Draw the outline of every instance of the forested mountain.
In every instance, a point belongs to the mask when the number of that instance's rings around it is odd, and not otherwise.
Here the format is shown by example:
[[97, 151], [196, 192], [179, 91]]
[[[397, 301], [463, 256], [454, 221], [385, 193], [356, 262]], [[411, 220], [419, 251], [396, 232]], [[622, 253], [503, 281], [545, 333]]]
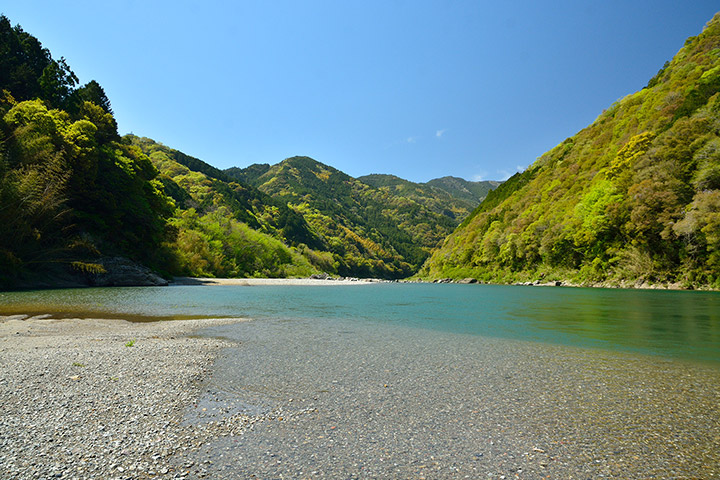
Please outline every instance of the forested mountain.
[[491, 190], [496, 188], [503, 182], [497, 181], [468, 181], [458, 177], [446, 176], [431, 180], [425, 184], [426, 185], [444, 190], [455, 198], [466, 200], [473, 205], [473, 210], [486, 197]]
[[[339, 273], [344, 275], [371, 276], [390, 278], [400, 278], [414, 273], [427, 257], [429, 253], [458, 223], [453, 212], [450, 216], [437, 213], [410, 197], [401, 196], [386, 189], [375, 188], [333, 168], [307, 157], [291, 157], [276, 165], [252, 165], [245, 169], [228, 169], [225, 173], [247, 182], [276, 199], [281, 200], [303, 215], [314, 233], [335, 257]], [[447, 211], [451, 204], [438, 209]]]
[[414, 273], [431, 251], [457, 224], [455, 207], [436, 205], [434, 210], [450, 212], [450, 216], [435, 213], [418, 202], [370, 186], [308, 158], [292, 158], [275, 166], [259, 165], [224, 172], [203, 161], [145, 138], [130, 135], [120, 138], [109, 100], [96, 81], [77, 87], [78, 79], [63, 59], [55, 60], [36, 38], [0, 16], [0, 221], [4, 228], [0, 240], [0, 287], [44, 283], [52, 286], [53, 280], [39, 280], [55, 276], [61, 284], [94, 282], [114, 257], [125, 257], [168, 275], [249, 276], [303, 276], [323, 271], [331, 274], [399, 278]]
[[424, 206], [434, 212], [461, 221], [482, 201], [489, 191], [495, 188], [501, 182], [471, 182], [455, 177], [444, 177], [432, 180], [426, 183], [417, 183], [408, 181], [393, 175], [379, 174], [374, 174], [358, 177], [358, 180], [369, 185], [382, 190], [390, 194], [411, 199]]
[[541, 278], [593, 283], [675, 282], [687, 286], [708, 285], [720, 287], [720, 93], [720, 14], [711, 20], [700, 35], [689, 38], [675, 57], [664, 65], [643, 89], [614, 103], [586, 128], [540, 157], [533, 165], [496, 188], [423, 267], [422, 277], [469, 277], [497, 281], [523, 281]]
[[0, 16], [0, 226], [0, 286], [14, 286], [20, 277], [32, 272], [73, 271], [80, 275], [102, 272], [103, 267], [95, 261], [102, 255], [125, 254], [156, 269], [164, 270], [168, 256], [164, 244], [170, 234], [166, 222], [173, 210], [172, 202], [164, 195], [155, 168], [139, 148], [126, 143], [119, 137], [109, 101], [100, 85], [93, 81], [77, 88], [78, 79], [63, 59], [55, 60], [36, 38], [11, 24], [6, 17]]
[[126, 134], [124, 141], [139, 148], [147, 155], [159, 172], [158, 178], [167, 194], [174, 200], [176, 207], [173, 217], [169, 219], [169, 225], [175, 235], [168, 245], [173, 253], [171, 273], [194, 276], [214, 276], [237, 277], [257, 276], [270, 277], [304, 276], [321, 271], [335, 272], [332, 255], [312, 248], [323, 248], [323, 244], [315, 237], [302, 215], [289, 208], [285, 202], [273, 198], [249, 185], [232, 181], [222, 172], [203, 161], [145, 138]]
[[[615, 103], [592, 124], [539, 158], [532, 166], [499, 185], [445, 177], [421, 185], [388, 175], [371, 175], [357, 179], [307, 157], [292, 157], [272, 166], [265, 164], [222, 171], [205, 162], [145, 138], [119, 135], [109, 99], [97, 81], [78, 86], [78, 79], [63, 59], [55, 60], [38, 40], [0, 16], [0, 277], [0, 287], [12, 287], [38, 274], [65, 272], [84, 279], [103, 274], [105, 258], [123, 256], [168, 275], [249, 276], [304, 276], [321, 271], [344, 276], [399, 278], [414, 274], [422, 264], [420, 277], [472, 277], [491, 281], [568, 280], [584, 283], [658, 282], [720, 287], [720, 16], [716, 16], [699, 36], [691, 38], [642, 90]], [[482, 203], [468, 214], [476, 202], [486, 195]]]

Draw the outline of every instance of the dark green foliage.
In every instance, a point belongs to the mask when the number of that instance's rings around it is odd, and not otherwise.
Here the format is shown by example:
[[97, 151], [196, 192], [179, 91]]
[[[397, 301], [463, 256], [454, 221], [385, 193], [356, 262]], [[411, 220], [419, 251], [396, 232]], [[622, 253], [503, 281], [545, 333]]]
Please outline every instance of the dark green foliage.
[[19, 26], [13, 27], [7, 17], [0, 15], [0, 84], [18, 100], [27, 100], [40, 97], [43, 93], [39, 82], [44, 70], [53, 62], [49, 52], [43, 48], [38, 40], [25, 32]]
[[158, 178], [162, 184], [165, 194], [172, 198], [177, 205], [185, 205], [191, 203], [192, 197], [185, 189], [181, 187], [169, 176], [161, 173]]
[[102, 87], [94, 79], [87, 84], [79, 88], [76, 92], [76, 96], [79, 102], [89, 102], [102, 108], [106, 114], [113, 114], [110, 101]]
[[12, 286], [22, 274], [43, 271], [60, 265], [92, 272], [94, 259], [103, 254], [124, 255], [162, 270], [167, 254], [162, 247], [170, 233], [165, 222], [174, 208], [155, 178], [157, 171], [139, 149], [120, 143], [109, 102], [102, 89], [95, 81], [75, 90], [77, 79], [63, 59], [55, 61], [36, 39], [18, 27], [11, 27], [7, 18], [0, 17], [0, 132], [3, 141], [0, 145], [0, 219], [6, 233], [0, 236], [0, 285]]
[[40, 97], [47, 101], [51, 105], [63, 108], [67, 108], [70, 99], [78, 80], [74, 73], [71, 71], [64, 58], [62, 58], [58, 61], [51, 60], [49, 64], [45, 67], [41, 76], [38, 82], [41, 92]]
[[231, 178], [222, 171], [194, 157], [185, 154], [176, 150], [173, 150], [173, 159], [182, 165], [186, 166], [191, 170], [203, 173], [209, 177], [226, 182], [231, 181]]
[[12, 95], [16, 101], [21, 101], [41, 98], [51, 106], [57, 108], [66, 108], [70, 104], [78, 79], [67, 64], [64, 58], [55, 61], [48, 50], [42, 47], [41, 43], [33, 36], [23, 31], [20, 26], [12, 27], [6, 16], [0, 16], [0, 86]]
[[270, 164], [253, 164], [243, 169], [236, 167], [232, 167], [223, 171], [234, 180], [242, 183], [253, 184], [257, 178], [266, 173], [270, 168]]

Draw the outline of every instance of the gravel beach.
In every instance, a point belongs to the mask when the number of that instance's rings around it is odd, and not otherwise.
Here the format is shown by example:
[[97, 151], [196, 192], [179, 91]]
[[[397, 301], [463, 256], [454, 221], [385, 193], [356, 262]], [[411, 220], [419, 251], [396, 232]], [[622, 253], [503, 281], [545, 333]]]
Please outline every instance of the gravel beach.
[[178, 478], [203, 476], [203, 465], [186, 460], [186, 456], [209, 439], [239, 433], [252, 427], [260, 419], [242, 414], [226, 415], [221, 418], [197, 418], [193, 421], [183, 420], [187, 408], [197, 404], [202, 381], [206, 377], [219, 349], [232, 343], [221, 339], [188, 337], [195, 329], [241, 321], [233, 319], [183, 320], [133, 324], [124, 320], [27, 318], [20, 316], [0, 317], [0, 472], [1, 479], [62, 478], [75, 479]]

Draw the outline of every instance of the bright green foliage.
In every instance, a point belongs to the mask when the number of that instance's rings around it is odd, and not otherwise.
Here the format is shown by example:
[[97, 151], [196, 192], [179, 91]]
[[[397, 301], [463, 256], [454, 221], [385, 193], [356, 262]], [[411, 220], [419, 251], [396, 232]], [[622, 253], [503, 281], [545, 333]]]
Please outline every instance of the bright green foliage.
[[172, 202], [162, 193], [162, 186], [155, 179], [157, 171], [140, 150], [120, 142], [107, 98], [95, 82], [75, 90], [77, 79], [62, 59], [56, 62], [37, 40], [17, 27], [12, 28], [6, 17], [0, 17], [0, 139], [0, 223], [4, 227], [0, 239], [0, 286], [11, 286], [23, 274], [52, 270], [58, 265], [79, 273], [98, 273], [98, 266], [94, 261], [101, 254], [122, 254], [156, 268], [165, 268], [167, 257], [162, 245], [169, 237], [165, 222], [173, 208]]
[[[456, 213], [449, 212], [457, 202], [444, 193], [433, 193], [428, 189], [418, 192], [414, 184], [395, 177], [384, 178], [386, 184], [376, 188], [308, 157], [292, 157], [274, 166], [254, 165], [242, 170], [234, 169], [225, 172], [251, 183], [265, 193], [285, 203], [302, 215], [320, 243], [318, 249], [332, 253], [337, 274], [348, 276], [401, 278], [412, 274], [428, 256], [429, 252], [457, 225]], [[379, 180], [376, 176], [365, 179], [371, 183]], [[439, 213], [433, 210], [448, 211], [451, 215]], [[460, 208], [457, 215], [463, 214]]]
[[629, 171], [637, 159], [646, 153], [656, 135], [651, 132], [644, 132], [634, 136], [618, 151], [615, 159], [611, 163], [607, 173], [609, 177], [617, 177], [623, 173]]
[[699, 36], [689, 39], [674, 59], [666, 64], [644, 89], [621, 100], [600, 115], [594, 123], [540, 157], [528, 170], [509, 179], [489, 194], [485, 200], [430, 258], [419, 275], [432, 278], [473, 276], [480, 279], [507, 282], [543, 279], [583, 282], [676, 282], [686, 285], [711, 285], [720, 288], [720, 219], [720, 93], [720, 15], [716, 16]]
[[287, 206], [253, 187], [230, 181], [225, 174], [202, 161], [148, 139], [129, 135], [123, 139], [145, 152], [160, 173], [159, 177], [166, 191], [175, 201], [177, 208], [169, 224], [178, 235], [168, 246], [174, 254], [173, 273], [181, 275], [219, 277], [294, 277], [310, 275], [329, 265], [309, 245], [318, 244], [302, 216]]
[[276, 238], [252, 229], [245, 224], [234, 219], [227, 207], [222, 207], [201, 217], [194, 209], [183, 211], [172, 222], [178, 229], [179, 233], [175, 244], [179, 263], [180, 273], [196, 276], [247, 277], [297, 277], [307, 276], [317, 271], [304, 256], [295, 249], [288, 247]]
[[[574, 211], [577, 223], [574, 238], [574, 246], [587, 254], [589, 250], [600, 247], [604, 238], [612, 234], [612, 230], [618, 226], [613, 221], [612, 209], [624, 199], [618, 192], [617, 187], [607, 180], [600, 181], [594, 184], [590, 189], [576, 205]], [[598, 251], [593, 253], [598, 254], [603, 253]]]

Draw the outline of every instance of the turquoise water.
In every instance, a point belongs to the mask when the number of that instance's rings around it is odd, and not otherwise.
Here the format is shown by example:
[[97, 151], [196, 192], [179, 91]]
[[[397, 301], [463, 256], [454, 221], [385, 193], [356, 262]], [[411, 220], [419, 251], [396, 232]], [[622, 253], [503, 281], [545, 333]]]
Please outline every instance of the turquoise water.
[[189, 286], [56, 290], [0, 293], [0, 314], [29, 313], [49, 313], [60, 316], [90, 316], [129, 317], [136, 320], [150, 320], [158, 318], [245, 317], [258, 319], [317, 320], [330, 321], [334, 319], [373, 325], [392, 325], [456, 333], [608, 349], [720, 364], [720, 294], [716, 292], [697, 292], [468, 285], [390, 284], [345, 286]]
[[51, 314], [62, 317], [104, 317], [151, 321], [161, 318], [246, 317], [255, 320], [211, 327], [198, 334], [236, 339], [238, 343], [219, 352], [212, 372], [203, 382], [197, 406], [186, 411], [186, 422], [237, 422], [246, 414], [259, 416], [252, 430], [236, 436], [214, 436], [197, 451], [177, 458], [179, 469], [189, 460], [207, 470], [207, 478], [713, 478], [720, 474], [720, 406], [720, 293], [471, 285], [365, 284], [329, 286], [183, 286], [0, 293], [0, 314]]

